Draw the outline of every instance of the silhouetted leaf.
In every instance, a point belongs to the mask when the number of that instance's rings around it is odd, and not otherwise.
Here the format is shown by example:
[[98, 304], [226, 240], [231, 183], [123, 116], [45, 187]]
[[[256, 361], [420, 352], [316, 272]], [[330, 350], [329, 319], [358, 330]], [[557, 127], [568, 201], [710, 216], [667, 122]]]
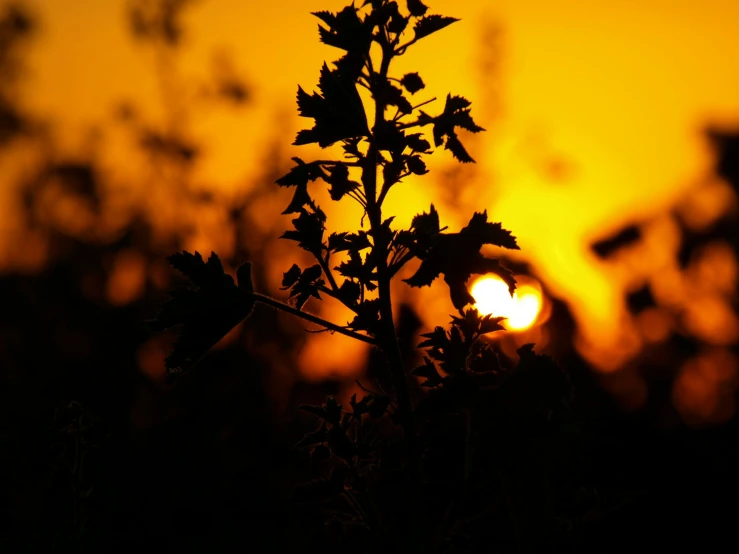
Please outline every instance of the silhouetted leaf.
[[445, 149], [449, 150], [456, 159], [463, 163], [474, 163], [475, 161], [469, 154], [457, 137], [456, 133], [452, 132], [447, 135], [446, 141], [444, 143]]
[[421, 157], [416, 155], [416, 156], [409, 156], [406, 162], [409, 170], [416, 175], [423, 175], [429, 172], [425, 164]]
[[167, 258], [170, 264], [181, 273], [195, 286], [202, 287], [228, 285], [233, 285], [233, 278], [225, 273], [223, 267], [217, 255], [212, 252], [207, 262], [204, 262], [202, 257], [198, 251], [193, 254], [185, 251], [171, 255]]
[[425, 356], [424, 357], [424, 364], [421, 365], [415, 368], [411, 371], [411, 375], [425, 378], [426, 380], [420, 384], [421, 386], [428, 387], [435, 387], [440, 385], [443, 383], [443, 379], [438, 372], [436, 367], [432, 360]]
[[368, 257], [363, 260], [359, 252], [352, 249], [349, 253], [349, 260], [342, 263], [335, 268], [343, 276], [352, 279], [356, 279], [366, 285], [376, 276], [372, 273], [376, 266], [370, 261]]
[[299, 278], [301, 274], [301, 269], [297, 264], [293, 264], [289, 270], [283, 274], [282, 285], [282, 290], [285, 290], [291, 287], [296, 283]]
[[414, 26], [415, 37], [417, 40], [427, 36], [444, 28], [455, 22], [460, 20], [456, 18], [437, 15], [428, 15], [419, 19]]
[[360, 187], [359, 183], [349, 179], [349, 168], [344, 164], [338, 164], [329, 170], [329, 174], [324, 177], [324, 180], [332, 186], [329, 191], [332, 200], [338, 201], [346, 194]]
[[420, 1], [422, 0], [407, 0], [407, 8], [409, 12], [412, 16], [419, 17], [424, 15], [429, 8]]
[[507, 283], [512, 294], [515, 289], [515, 280], [510, 272], [499, 264], [497, 260], [486, 258], [480, 254], [479, 249], [486, 244], [490, 244], [517, 249], [515, 238], [498, 224], [487, 222], [487, 212], [473, 214], [469, 224], [458, 233], [439, 233], [430, 241], [431, 246], [427, 254], [421, 253], [422, 261], [421, 266], [413, 276], [404, 280], [411, 286], [418, 287], [430, 285], [440, 274], [444, 274], [444, 278], [450, 288], [451, 299], [454, 306], [460, 310], [467, 305], [476, 302], [466, 288], [466, 282], [472, 274], [480, 274], [493, 273], [499, 276]]
[[349, 329], [366, 331], [371, 334], [375, 334], [377, 329], [377, 325], [380, 320], [379, 305], [379, 299], [372, 299], [370, 300], [366, 300], [357, 306], [357, 314], [354, 318], [348, 325]]
[[342, 406], [339, 404], [334, 396], [328, 396], [326, 400], [325, 409], [325, 420], [334, 425], [339, 425], [341, 414]]
[[476, 244], [485, 245], [493, 245], [509, 249], [518, 250], [519, 248], [516, 241], [516, 237], [512, 235], [510, 231], [503, 229], [501, 223], [487, 222], [487, 210], [481, 212], [475, 212], [467, 226], [460, 231], [460, 235], [466, 240], [472, 241]]
[[344, 139], [342, 146], [344, 150], [348, 157], [362, 158], [363, 156], [359, 150], [359, 144], [361, 140], [361, 137], [351, 137], [353, 138]]
[[413, 150], [417, 152], [427, 152], [430, 148], [430, 144], [427, 140], [423, 139], [421, 133], [411, 134], [406, 136], [407, 146]]
[[328, 243], [328, 248], [332, 251], [338, 252], [352, 250], [360, 251], [371, 246], [369, 239], [365, 231], [360, 231], [357, 233], [333, 233], [329, 236]]
[[300, 116], [313, 118], [315, 122], [313, 129], [300, 131], [295, 141], [294, 146], [316, 142], [322, 147], [327, 147], [339, 140], [368, 135], [368, 127], [364, 107], [355, 85], [353, 76], [345, 71], [330, 70], [324, 62], [319, 82], [320, 94], [316, 93], [309, 95], [299, 86], [298, 90], [297, 99]]
[[456, 374], [464, 371], [466, 364], [466, 360], [469, 353], [470, 342], [464, 340], [458, 327], [453, 325], [450, 332], [446, 332], [442, 327], [436, 327], [433, 332], [422, 334], [426, 339], [417, 346], [422, 347], [427, 347], [429, 356], [435, 360], [439, 361], [442, 369], [449, 374]]
[[432, 203], [428, 214], [424, 212], [413, 217], [411, 225], [411, 230], [412, 244], [408, 245], [417, 256], [424, 257], [427, 252], [434, 242], [436, 236], [440, 231], [439, 215]]
[[458, 317], [452, 316], [452, 324], [460, 329], [460, 330], [468, 343], [479, 334], [480, 326], [483, 321], [476, 308], [471, 308], [463, 311], [462, 317]]
[[485, 375], [489, 377], [481, 381], [477, 381], [479, 385], [485, 386], [500, 385], [502, 374], [501, 375], [502, 366], [498, 354], [488, 345], [484, 345], [468, 363], [468, 369], [472, 374]]
[[409, 92], [413, 94], [424, 88], [425, 88], [425, 84], [417, 72], [409, 73], [404, 75], [400, 81], [402, 86]]
[[392, 33], [398, 34], [403, 32], [406, 28], [408, 24], [409, 19], [399, 14], [392, 17], [388, 26], [388, 30]]
[[485, 130], [474, 122], [470, 114], [470, 101], [460, 96], [447, 95], [444, 112], [437, 117], [428, 119], [434, 124], [433, 132], [434, 140], [436, 147], [444, 145], [446, 150], [450, 150], [455, 158], [464, 163], [475, 162], [466, 151], [456, 135], [455, 127], [460, 127], [474, 133]]
[[358, 301], [361, 293], [361, 289], [359, 284], [348, 279], [342, 283], [339, 289], [339, 295], [341, 299], [346, 305], [351, 306], [355, 305]]
[[500, 323], [506, 319], [505, 317], [495, 317], [491, 315], [486, 315], [482, 317], [479, 332], [481, 334], [485, 334], [501, 330], [505, 330], [505, 327]]
[[296, 186], [296, 191], [291, 202], [282, 214], [299, 213], [303, 206], [313, 204], [307, 190], [308, 181], [313, 181], [319, 178], [325, 178], [325, 173], [321, 167], [317, 162], [306, 163], [301, 159], [297, 157], [292, 157], [297, 165], [291, 169], [288, 173], [275, 182], [279, 185], [285, 187]]
[[363, 55], [369, 51], [372, 30], [371, 26], [364, 23], [358, 16], [353, 6], [348, 6], [335, 15], [327, 11], [314, 12], [313, 14], [324, 22], [329, 28], [319, 27], [320, 42], [351, 52], [356, 52]]
[[374, 394], [369, 394], [365, 396], [359, 401], [356, 400], [356, 394], [354, 394], [350, 400], [350, 404], [352, 407], [354, 418], [361, 419], [362, 414], [369, 414], [371, 418], [378, 419], [384, 415], [390, 403], [390, 398]]
[[403, 163], [399, 162], [387, 162], [383, 167], [383, 183], [387, 184], [387, 186], [397, 183], [402, 171], [403, 171], [404, 167]]
[[323, 211], [318, 208], [313, 212], [309, 212], [301, 207], [299, 217], [292, 220], [294, 230], [285, 231], [281, 237], [290, 240], [298, 241], [300, 247], [319, 256], [323, 245], [323, 235], [325, 228], [326, 217]]
[[418, 344], [418, 348], [422, 348], [431, 347], [436, 344], [440, 344], [447, 340], [446, 332], [442, 326], [436, 326], [432, 332], [425, 333], [420, 336], [427, 338]]
[[350, 401], [350, 405], [352, 408], [352, 412], [355, 417], [360, 418], [363, 414], [368, 413], [369, 409], [368, 406], [369, 396], [365, 396], [359, 401], [357, 401], [357, 397], [356, 393], [352, 395]]
[[177, 288], [170, 292], [170, 298], [151, 325], [158, 330], [180, 327], [180, 333], [171, 353], [166, 359], [166, 365], [170, 379], [188, 370], [200, 360], [210, 349], [234, 327], [248, 316], [253, 308], [254, 302], [248, 264], [243, 264], [239, 277], [239, 288], [234, 282], [231, 276], [225, 273], [218, 257], [214, 252], [205, 263], [199, 253], [181, 252], [167, 258], [173, 266], [187, 277], [189, 282], [187, 286]]
[[[412, 111], [412, 107], [409, 101], [404, 96], [402, 90], [386, 81], [381, 81], [373, 87], [373, 95], [381, 104], [388, 106], [396, 106], [402, 114], [410, 114]], [[394, 125], [389, 125], [394, 128]]]
[[398, 129], [395, 124], [390, 121], [387, 121], [373, 128], [376, 146], [380, 150], [390, 151], [394, 158], [398, 157], [403, 151], [407, 145], [404, 132]]
[[[320, 266], [316, 264], [308, 268], [298, 275], [290, 291], [290, 299], [294, 299], [296, 308], [300, 310], [310, 297], [321, 299], [319, 292], [320, 288], [326, 283], [322, 278], [322, 270]], [[283, 278], [283, 283], [286, 281]]]

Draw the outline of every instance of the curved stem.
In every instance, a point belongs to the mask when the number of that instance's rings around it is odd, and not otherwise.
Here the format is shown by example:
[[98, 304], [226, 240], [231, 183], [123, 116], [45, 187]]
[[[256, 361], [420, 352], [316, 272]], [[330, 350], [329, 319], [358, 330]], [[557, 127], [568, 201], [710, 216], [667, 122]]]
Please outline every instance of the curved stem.
[[314, 252], [314, 256], [318, 262], [330, 285], [332, 291], [337, 292], [339, 288], [331, 270], [328, 264], [328, 252], [327, 254], [327, 258], [323, 259], [325, 258], [319, 253], [317, 256]]
[[253, 298], [255, 302], [259, 302], [270, 306], [274, 308], [291, 314], [326, 328], [327, 329], [361, 341], [373, 345], [378, 345], [374, 338], [350, 330], [316, 316], [307, 312], [301, 311], [294, 307], [264, 295], [258, 293], [254, 293]]

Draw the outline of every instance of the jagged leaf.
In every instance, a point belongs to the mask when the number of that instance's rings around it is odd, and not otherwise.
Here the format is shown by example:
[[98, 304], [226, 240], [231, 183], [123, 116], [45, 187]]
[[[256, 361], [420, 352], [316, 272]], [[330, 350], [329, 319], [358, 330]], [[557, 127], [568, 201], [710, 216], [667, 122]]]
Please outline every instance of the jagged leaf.
[[286, 290], [293, 286], [298, 280], [301, 275], [301, 269], [297, 264], [293, 264], [289, 270], [283, 274], [282, 285], [282, 290]]
[[340, 163], [332, 167], [324, 178], [325, 181], [331, 185], [329, 190], [332, 200], [338, 201], [347, 193], [357, 189], [360, 187], [359, 183], [349, 179], [349, 170], [346, 164]]
[[360, 298], [361, 290], [360, 285], [352, 280], [346, 279], [339, 288], [339, 296], [345, 305], [352, 306], [356, 304]]
[[300, 131], [293, 145], [300, 145], [316, 142], [322, 147], [326, 147], [340, 140], [367, 135], [369, 131], [363, 104], [355, 85], [354, 78], [348, 71], [337, 69], [331, 70], [324, 62], [319, 82], [320, 93], [307, 94], [300, 86], [298, 89], [297, 100], [300, 116], [314, 118], [315, 122], [313, 129]]
[[225, 273], [217, 255], [213, 252], [206, 263], [199, 253], [181, 252], [168, 257], [170, 264], [187, 277], [188, 283], [171, 291], [169, 300], [162, 308], [156, 319], [150, 324], [159, 331], [179, 326], [179, 336], [165, 362], [170, 380], [190, 369], [220, 340], [234, 327], [250, 314], [254, 305], [253, 290], [249, 273], [250, 267], [248, 263], [240, 267], [238, 288], [231, 276]]
[[326, 10], [312, 13], [328, 26], [328, 29], [319, 25], [319, 34], [321, 42], [350, 52], [363, 54], [369, 51], [372, 28], [358, 17], [355, 6], [347, 6], [335, 15]]
[[429, 8], [420, 1], [422, 0], [407, 0], [407, 8], [410, 14], [415, 17], [420, 17], [424, 15]]
[[409, 93], [414, 94], [425, 87], [425, 85], [419, 74], [416, 72], [406, 74], [401, 78], [400, 83]]
[[421, 253], [422, 262], [416, 273], [405, 281], [410, 285], [416, 287], [429, 286], [441, 273], [449, 286], [452, 303], [460, 311], [465, 305], [475, 303], [474, 299], [466, 288], [466, 282], [472, 274], [480, 274], [493, 273], [500, 276], [509, 286], [511, 293], [515, 290], [515, 280], [510, 272], [499, 264], [498, 260], [483, 257], [479, 251], [484, 244], [493, 244], [509, 248], [518, 248], [513, 236], [498, 225], [487, 222], [487, 212], [475, 213], [467, 226], [458, 233], [439, 233], [429, 240], [431, 245], [427, 253]]
[[503, 229], [501, 222], [487, 222], [487, 210], [482, 212], [475, 212], [467, 226], [460, 231], [460, 235], [481, 245], [492, 245], [510, 249], [518, 250], [519, 246], [517, 244], [516, 237], [512, 235], [510, 231]]
[[460, 20], [456, 18], [438, 15], [426, 15], [417, 20], [414, 27], [415, 39], [418, 40], [442, 29]]
[[379, 300], [375, 298], [376, 299], [366, 300], [357, 306], [357, 314], [354, 318], [348, 325], [348, 328], [359, 331], [366, 331], [371, 334], [375, 334], [380, 319], [379, 304]]
[[406, 142], [408, 147], [412, 150], [418, 152], [427, 152], [430, 148], [430, 144], [427, 140], [423, 139], [420, 133], [412, 134], [406, 136]]
[[282, 214], [297, 213], [306, 205], [312, 205], [312, 201], [307, 189], [308, 182], [325, 177], [325, 173], [318, 162], [305, 163], [302, 159], [293, 156], [293, 160], [297, 164], [285, 175], [276, 181], [276, 184], [285, 187], [295, 186], [296, 188], [292, 201]]
[[372, 246], [365, 231], [360, 231], [357, 233], [333, 233], [329, 236], [328, 243], [328, 248], [332, 251], [336, 252], [354, 250], [359, 251]]
[[470, 114], [470, 102], [465, 97], [448, 95], [446, 101], [444, 110], [442, 114], [430, 120], [434, 124], [433, 131], [434, 142], [437, 147], [443, 145], [452, 152], [453, 156], [463, 163], [473, 163], [473, 159], [467, 152], [460, 141], [456, 133], [456, 127], [460, 127], [474, 133], [485, 130], [474, 122]]
[[481, 335], [497, 331], [505, 330], [505, 327], [500, 323], [506, 319], [505, 317], [493, 316], [489, 314], [482, 317], [480, 325], [479, 332]]
[[423, 175], [429, 172], [426, 165], [420, 156], [415, 155], [407, 158], [406, 162], [408, 169], [414, 174], [419, 175]]
[[[320, 288], [326, 283], [322, 278], [322, 270], [320, 266], [316, 264], [308, 268], [297, 276], [290, 291], [290, 299], [294, 299], [296, 308], [300, 310], [310, 297], [321, 299], [319, 292]], [[290, 277], [292, 278], [295, 272]], [[286, 281], [283, 278], [283, 283]]]
[[411, 371], [411, 375], [425, 378], [426, 380], [420, 384], [422, 386], [431, 388], [442, 384], [443, 380], [432, 360], [424, 355], [424, 364], [421, 365], [415, 368]]
[[292, 220], [294, 230], [285, 231], [280, 238], [297, 241], [300, 247], [316, 255], [320, 255], [323, 244], [323, 236], [325, 229], [325, 225], [326, 217], [323, 211], [316, 207], [316, 211], [310, 212], [301, 207], [297, 218]]

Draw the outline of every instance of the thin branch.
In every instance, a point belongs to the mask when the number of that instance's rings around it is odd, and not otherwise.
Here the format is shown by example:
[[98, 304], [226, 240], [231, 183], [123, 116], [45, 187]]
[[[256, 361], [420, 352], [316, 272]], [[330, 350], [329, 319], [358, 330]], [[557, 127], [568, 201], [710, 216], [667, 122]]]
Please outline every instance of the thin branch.
[[319, 291], [324, 293], [328, 296], [338, 301], [351, 310], [356, 314], [358, 314], [358, 309], [354, 306], [348, 305], [338, 294], [338, 290], [333, 290], [327, 287], [323, 286], [319, 286], [318, 289]]
[[422, 122], [419, 120], [417, 120], [412, 122], [404, 123], [399, 124], [397, 128], [400, 130], [404, 130], [407, 129], [414, 127], [422, 127], [432, 123], [432, 121], [428, 121]]
[[414, 38], [407, 43], [398, 47], [393, 51], [394, 55], [399, 56], [404, 54], [407, 48], [416, 43], [418, 39]]
[[359, 203], [365, 210], [367, 205], [365, 200], [360, 196], [361, 192], [361, 190], [359, 195], [357, 192], [350, 192], [346, 194], [349, 196]]
[[322, 255], [314, 253], [314, 256], [318, 262], [320, 266], [327, 278], [332, 290], [335, 292], [337, 292], [339, 288], [331, 270], [328, 264], [328, 252], [325, 260]]
[[395, 408], [397, 408], [397, 406], [390, 395], [386, 392], [375, 377], [374, 382], [380, 392], [379, 393], [370, 389], [362, 384], [359, 380], [355, 381], [362, 391], [372, 394], [376, 396], [383, 396], [389, 399], [391, 405]]
[[389, 271], [391, 278], [408, 262], [415, 256], [409, 251], [397, 261], [394, 265], [390, 267]]
[[417, 109], [432, 102], [437, 100], [436, 96], [432, 98], [421, 103], [417, 105], [412, 107], [413, 110]]
[[398, 183], [404, 178], [410, 175], [410, 171], [405, 173], [401, 174], [397, 177], [393, 183], [386, 187], [384, 182], [383, 187], [381, 191], [380, 195], [378, 199], [378, 204], [382, 204], [389, 191], [391, 187]]
[[300, 310], [294, 307], [267, 296], [258, 293], [254, 293], [252, 298], [256, 301], [270, 306], [276, 309], [289, 313], [293, 315], [349, 337], [372, 345], [376, 345], [376, 341], [371, 337], [352, 331], [314, 315]]
[[346, 499], [348, 504], [353, 508], [359, 517], [362, 521], [369, 529], [373, 529], [370, 521], [357, 498], [356, 498], [352, 492], [348, 490], [344, 490], [341, 495]]
[[360, 166], [359, 162], [336, 161], [334, 160], [316, 160], [312, 163], [323, 165], [346, 165], [352, 167], [358, 167]]

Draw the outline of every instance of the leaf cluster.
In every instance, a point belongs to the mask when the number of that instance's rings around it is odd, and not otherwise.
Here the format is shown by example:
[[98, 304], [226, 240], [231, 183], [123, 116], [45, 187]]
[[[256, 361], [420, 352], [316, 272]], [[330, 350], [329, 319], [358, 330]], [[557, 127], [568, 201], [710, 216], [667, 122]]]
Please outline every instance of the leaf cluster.
[[168, 257], [170, 264], [186, 277], [186, 283], [170, 292], [170, 298], [164, 305], [155, 320], [150, 321], [152, 328], [159, 331], [179, 327], [179, 335], [171, 353], [165, 361], [170, 381], [188, 370], [237, 324], [248, 317], [254, 305], [250, 262], [243, 264], [237, 270], [238, 287], [230, 275], [226, 273], [217, 255], [212, 252], [206, 263], [198, 251], [193, 254], [184, 251]]
[[[443, 109], [432, 116], [425, 106], [436, 99], [414, 100], [426, 87], [420, 72], [394, 74], [393, 60], [421, 41], [459, 20], [432, 13], [422, 0], [406, 0], [404, 8], [392, 0], [366, 0], [336, 12], [318, 11], [320, 41], [343, 52], [338, 60], [321, 68], [316, 92], [297, 87], [298, 114], [313, 123], [298, 133], [293, 145], [341, 146], [341, 159], [293, 160], [294, 166], [275, 182], [293, 194], [283, 213], [292, 217], [292, 226], [281, 237], [295, 242], [315, 260], [303, 267], [294, 262], [283, 274], [282, 285], [292, 305], [253, 292], [248, 262], [237, 270], [238, 284], [226, 274], [215, 253], [205, 262], [199, 254], [178, 253], [168, 259], [187, 279], [187, 285], [175, 290], [155, 322], [159, 329], [181, 326], [182, 332], [166, 364], [173, 376], [189, 368], [231, 328], [247, 316], [258, 301], [375, 346], [383, 355], [392, 389], [350, 398], [348, 409], [329, 396], [324, 404], [299, 407], [319, 420], [317, 426], [295, 445], [308, 452], [317, 478], [296, 488], [296, 500], [319, 501], [334, 514], [330, 523], [346, 541], [349, 528], [363, 530], [356, 536], [381, 538], [379, 549], [393, 543], [388, 537], [409, 537], [405, 550], [454, 550], [449, 541], [460, 539], [470, 517], [484, 515], [491, 498], [502, 499], [489, 474], [502, 457], [490, 450], [504, 434], [545, 423], [570, 397], [569, 379], [549, 357], [535, 353], [531, 344], [520, 348], [517, 366], [503, 361], [485, 336], [503, 330], [500, 317], [479, 315], [466, 285], [472, 275], [493, 273], [505, 281], [512, 295], [517, 283], [510, 270], [481, 252], [485, 246], [518, 250], [517, 239], [484, 211], [476, 212], [459, 232], [447, 232], [434, 205], [413, 218], [408, 229], [398, 228], [394, 217], [382, 213], [389, 192], [407, 177], [428, 173], [425, 157], [441, 146], [462, 164], [474, 161], [461, 142], [459, 130], [475, 133], [483, 130], [472, 118], [469, 99], [448, 93]], [[457, 311], [448, 329], [439, 326], [424, 335], [418, 347], [427, 349], [421, 365], [407, 372], [399, 349], [390, 294], [390, 281], [413, 261], [418, 267], [405, 281], [410, 287], [425, 287], [441, 276], [449, 287], [450, 301]], [[353, 200], [364, 210], [359, 229], [328, 232], [326, 214], [313, 198], [316, 184], [325, 185], [333, 202]], [[343, 326], [320, 318], [305, 310], [309, 299], [339, 301], [354, 314]], [[415, 404], [410, 397], [413, 377], [422, 379]], [[361, 540], [349, 548], [353, 552], [370, 551]], [[364, 104], [361, 87], [372, 97], [372, 111]], [[474, 486], [488, 496], [473, 499]]]
[[[519, 360], [516, 367], [504, 362], [485, 335], [506, 329], [500, 324], [505, 318], [480, 315], [476, 309], [468, 309], [460, 316], [451, 316], [451, 323], [448, 330], [438, 325], [433, 331], [421, 335], [424, 339], [417, 347], [426, 349], [422, 364], [413, 369], [409, 374], [425, 379], [420, 386], [438, 391], [446, 388], [445, 395], [450, 391], [495, 391], [495, 398], [490, 397], [485, 401], [504, 406], [509, 415], [519, 419], [545, 414], [566, 405], [571, 398], [572, 392], [569, 377], [549, 356], [538, 354], [534, 351], [534, 345], [529, 343], [520, 347], [517, 352]], [[457, 397], [455, 403], [462, 402], [462, 397]]]
[[358, 491], [365, 487], [367, 481], [377, 469], [380, 459], [378, 455], [381, 444], [379, 437], [379, 421], [385, 414], [392, 413], [391, 399], [383, 394], [369, 392], [358, 400], [355, 393], [350, 400], [350, 410], [344, 409], [333, 396], [329, 396], [323, 406], [303, 405], [298, 408], [319, 418], [319, 426], [313, 431], [309, 432], [296, 444], [296, 448], [309, 450], [311, 456], [312, 464], [322, 476], [298, 487], [295, 492], [296, 500], [303, 501], [324, 500], [351, 490]]

